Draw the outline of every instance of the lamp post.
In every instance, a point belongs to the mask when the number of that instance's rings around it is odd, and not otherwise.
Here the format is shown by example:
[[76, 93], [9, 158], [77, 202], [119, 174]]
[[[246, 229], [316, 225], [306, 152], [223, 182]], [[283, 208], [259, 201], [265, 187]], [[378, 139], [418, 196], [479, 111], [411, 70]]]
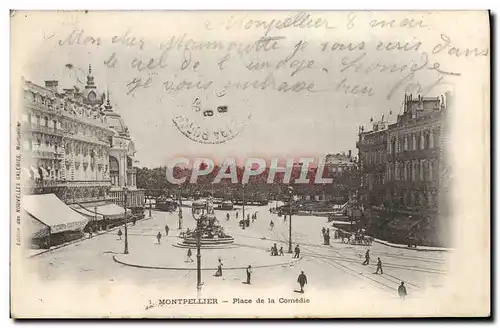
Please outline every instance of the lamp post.
[[149, 201], [149, 219], [153, 218], [152, 217], [152, 199], [150, 194]]
[[197, 289], [198, 293], [200, 292], [202, 287], [201, 274], [201, 238], [202, 222], [204, 218], [209, 212], [209, 203], [208, 198], [205, 202], [201, 201], [197, 201], [193, 202], [192, 207], [192, 217], [197, 221], [196, 228], [196, 234], [197, 256]]
[[290, 195], [289, 200], [289, 248], [288, 253], [292, 253], [292, 207], [293, 191], [293, 187], [291, 186], [288, 187], [289, 197]]
[[245, 210], [245, 186], [242, 181], [243, 195], [242, 194], [243, 202], [243, 230], [245, 230], [246, 223]]
[[94, 209], [94, 221], [90, 228], [91, 230], [91, 232], [90, 235], [92, 239], [92, 233], [94, 229], [95, 224], [96, 226], [97, 218], [97, 206], [95, 206]]
[[125, 187], [123, 187], [124, 196], [124, 200], [125, 218], [125, 227], [124, 229], [125, 233], [124, 250], [124, 254], [129, 254], [128, 247], [128, 232], [127, 227], [128, 223], [127, 210], [127, 197], [128, 189], [125, 185]]
[[179, 189], [178, 195], [179, 205], [179, 209], [178, 218], [179, 216], [178, 226], [179, 230], [182, 230], [183, 226], [183, 222], [182, 207], [182, 196], [180, 190], [180, 186]]

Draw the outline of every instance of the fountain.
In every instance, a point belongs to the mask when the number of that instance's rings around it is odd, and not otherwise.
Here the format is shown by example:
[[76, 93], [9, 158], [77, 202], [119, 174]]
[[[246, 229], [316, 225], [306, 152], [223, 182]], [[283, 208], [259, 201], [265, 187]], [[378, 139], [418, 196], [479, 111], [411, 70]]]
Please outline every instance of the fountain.
[[193, 230], [189, 230], [189, 229], [180, 236], [184, 240], [176, 245], [177, 247], [188, 248], [197, 248], [197, 241], [198, 233], [200, 233], [200, 244], [201, 248], [224, 248], [233, 246], [234, 238], [224, 232], [224, 228], [220, 225], [215, 215], [213, 203], [210, 198], [207, 200], [199, 200], [193, 202], [192, 207], [193, 216], [197, 221], [197, 227]]

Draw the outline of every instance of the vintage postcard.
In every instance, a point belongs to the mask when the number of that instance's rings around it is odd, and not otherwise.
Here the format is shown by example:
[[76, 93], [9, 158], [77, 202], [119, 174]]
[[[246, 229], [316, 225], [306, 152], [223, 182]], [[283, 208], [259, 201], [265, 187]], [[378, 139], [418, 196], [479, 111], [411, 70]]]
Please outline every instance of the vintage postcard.
[[11, 313], [14, 318], [316, 318], [481, 317], [490, 316], [490, 13], [477, 11], [310, 11], [11, 11]]

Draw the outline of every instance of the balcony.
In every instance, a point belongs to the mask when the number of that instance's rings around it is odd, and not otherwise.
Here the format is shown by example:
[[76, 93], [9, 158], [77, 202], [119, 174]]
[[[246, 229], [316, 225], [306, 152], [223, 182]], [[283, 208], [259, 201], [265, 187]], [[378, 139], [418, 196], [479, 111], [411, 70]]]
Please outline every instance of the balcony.
[[54, 152], [50, 151], [37, 150], [33, 150], [32, 152], [32, 156], [35, 158], [48, 159], [54, 159], [56, 158], [56, 154]]
[[42, 133], [52, 135], [58, 136], [62, 136], [66, 133], [65, 132], [64, 130], [46, 126], [38, 125], [34, 124], [36, 125], [28, 125], [27, 130], [27, 131], [34, 132]]
[[396, 180], [394, 181], [390, 181], [386, 183], [387, 187], [399, 189], [397, 190], [413, 190], [430, 191], [434, 191], [438, 189], [439, 185], [440, 184], [436, 181], [414, 181], [400, 180]]
[[363, 167], [362, 171], [365, 173], [385, 173], [386, 169], [386, 165], [385, 163], [381, 163], [379, 164], [365, 164]]
[[92, 143], [104, 146], [108, 146], [109, 148], [109, 142], [101, 140], [93, 136], [86, 136], [79, 134], [75, 134], [71, 132], [67, 131], [65, 136], [66, 138], [76, 140], [85, 142]]
[[401, 152], [388, 154], [387, 158], [389, 162], [398, 161], [416, 160], [434, 158], [438, 157], [440, 153], [440, 147], [434, 147], [436, 148], [431, 148], [420, 150], [408, 150]]
[[38, 179], [36, 180], [26, 180], [24, 184], [28, 187], [34, 188], [57, 187], [107, 187], [111, 185], [111, 180], [82, 181], [78, 180], [69, 181], [63, 180], [46, 180]]
[[104, 187], [111, 186], [111, 180], [86, 180], [88, 181], [82, 180], [74, 180], [70, 181], [66, 181], [66, 186], [71, 187]]
[[37, 102], [33, 102], [33, 101], [29, 99], [25, 99], [24, 103], [24, 107], [28, 109], [41, 111], [46, 113], [57, 114], [61, 115], [61, 110], [56, 108], [52, 105], [49, 105]]

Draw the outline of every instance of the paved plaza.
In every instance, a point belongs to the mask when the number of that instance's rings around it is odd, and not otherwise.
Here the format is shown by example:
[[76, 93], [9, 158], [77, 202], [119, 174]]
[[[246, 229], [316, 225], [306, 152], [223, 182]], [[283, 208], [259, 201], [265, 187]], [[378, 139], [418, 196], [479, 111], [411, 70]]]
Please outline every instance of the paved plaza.
[[[288, 252], [288, 222], [284, 222], [283, 218], [269, 212], [269, 207], [245, 207], [248, 214], [257, 213], [257, 220], [244, 230], [238, 226], [234, 211], [230, 211], [231, 219], [226, 221], [226, 211], [216, 211], [217, 218], [227, 233], [235, 237], [234, 247], [223, 249], [202, 249], [202, 280], [204, 284], [202, 291], [204, 297], [219, 297], [230, 291], [232, 295], [255, 295], [255, 291], [273, 290], [273, 294], [285, 297], [303, 297], [328, 292], [334, 294], [351, 293], [387, 299], [397, 299], [397, 288], [403, 280], [408, 290], [408, 300], [420, 298], [424, 290], [440, 291], [441, 281], [446, 272], [448, 252], [430, 252], [396, 248], [376, 243], [369, 247], [345, 244], [333, 238], [330, 246], [322, 245], [321, 227], [329, 227], [325, 217], [303, 216], [293, 216], [293, 247], [300, 244], [301, 256], [297, 261]], [[186, 262], [186, 249], [173, 246], [180, 242], [177, 213], [152, 211], [152, 217], [129, 226], [129, 255], [123, 255], [124, 241], [118, 238], [116, 229], [92, 238], [79, 241], [70, 245], [32, 257], [27, 260], [32, 273], [39, 275], [40, 279], [49, 283], [71, 279], [87, 284], [95, 282], [112, 286], [126, 280], [131, 281], [137, 286], [158, 286], [162, 290], [184, 295], [196, 296], [196, 249], [192, 249], [194, 262]], [[297, 276], [302, 270], [306, 273], [308, 280], [304, 294], [297, 294]], [[183, 228], [195, 229], [195, 223], [188, 208], [183, 208]], [[275, 243], [285, 249], [285, 256], [270, 256], [270, 247]], [[247, 286], [245, 268], [252, 264], [253, 270], [251, 285]], [[383, 261], [384, 274], [375, 274], [377, 256]], [[219, 258], [223, 263], [223, 277], [214, 276]], [[367, 247], [371, 253], [370, 265], [362, 265]], [[159, 231], [163, 236], [160, 245], [155, 237]], [[170, 227], [169, 235], [165, 236], [165, 224]], [[269, 224], [272, 219], [275, 224], [271, 231]], [[238, 207], [240, 219], [242, 214]]]

